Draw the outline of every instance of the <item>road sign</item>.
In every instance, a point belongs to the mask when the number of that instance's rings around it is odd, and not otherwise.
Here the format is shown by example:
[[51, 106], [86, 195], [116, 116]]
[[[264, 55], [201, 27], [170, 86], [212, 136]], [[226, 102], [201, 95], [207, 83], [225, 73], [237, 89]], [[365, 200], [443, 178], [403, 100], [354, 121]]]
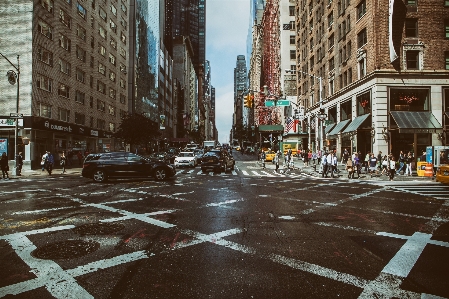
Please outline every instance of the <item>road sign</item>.
[[288, 100], [281, 100], [273, 101], [269, 100], [271, 101], [265, 101], [265, 105], [266, 107], [281, 106], [290, 106], [290, 101]]
[[10, 118], [23, 118], [23, 114], [21, 113], [10, 113]]

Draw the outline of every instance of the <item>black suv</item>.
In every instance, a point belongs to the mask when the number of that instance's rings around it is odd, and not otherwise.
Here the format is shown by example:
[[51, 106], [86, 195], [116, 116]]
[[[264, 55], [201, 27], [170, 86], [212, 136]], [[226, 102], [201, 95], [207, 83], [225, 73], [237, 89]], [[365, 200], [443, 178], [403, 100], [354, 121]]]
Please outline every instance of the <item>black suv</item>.
[[202, 172], [206, 173], [211, 170], [217, 172], [223, 171], [226, 173], [228, 169], [234, 170], [235, 161], [232, 155], [228, 154], [228, 152], [224, 150], [218, 150], [214, 149], [207, 152], [202, 156], [202, 160], [201, 167]]
[[107, 153], [89, 154], [85, 159], [83, 164], [82, 175], [83, 177], [90, 178], [97, 182], [105, 182], [109, 178], [123, 178], [146, 177], [152, 176], [157, 180], [163, 180], [175, 175], [176, 171], [174, 166], [170, 165], [163, 161], [150, 160], [135, 154], [127, 152], [111, 152]]

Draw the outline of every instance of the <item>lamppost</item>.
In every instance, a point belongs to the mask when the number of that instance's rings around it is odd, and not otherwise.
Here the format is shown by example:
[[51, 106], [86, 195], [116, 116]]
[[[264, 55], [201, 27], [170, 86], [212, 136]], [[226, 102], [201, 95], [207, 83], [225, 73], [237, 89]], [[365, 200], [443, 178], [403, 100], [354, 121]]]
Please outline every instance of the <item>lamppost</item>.
[[16, 108], [15, 129], [15, 154], [14, 159], [15, 163], [14, 165], [15, 173], [17, 176], [17, 158], [18, 152], [17, 154], [18, 142], [18, 128], [19, 114], [18, 116], [19, 110], [19, 101], [20, 71], [19, 56], [21, 55], [17, 55], [17, 67], [5, 56], [1, 53], [0, 54], [1, 56], [6, 59], [11, 66], [16, 70], [16, 72], [13, 70], [9, 70], [7, 73], [8, 82], [12, 85], [14, 85], [17, 81], [17, 89]]
[[327, 116], [324, 112], [324, 110], [322, 106], [322, 77], [320, 77], [304, 72], [300, 70], [285, 70], [287, 74], [288, 73], [294, 73], [298, 72], [309, 76], [315, 78], [319, 80], [319, 106], [320, 112], [315, 116], [320, 120], [319, 124], [320, 140], [319, 147], [320, 145], [320, 150], [323, 150], [323, 145], [324, 137], [323, 128], [324, 130], [323, 124], [324, 118], [325, 120]]

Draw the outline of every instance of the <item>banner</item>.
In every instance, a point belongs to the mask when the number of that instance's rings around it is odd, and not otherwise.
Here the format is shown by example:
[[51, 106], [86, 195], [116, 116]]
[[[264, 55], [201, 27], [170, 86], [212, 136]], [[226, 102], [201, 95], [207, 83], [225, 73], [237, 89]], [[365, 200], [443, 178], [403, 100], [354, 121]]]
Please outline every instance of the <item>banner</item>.
[[393, 24], [392, 26], [393, 20], [393, 14], [394, 0], [389, 0], [389, 46], [390, 58], [390, 62], [392, 62], [398, 58], [398, 56], [394, 48], [393, 39]]
[[165, 129], [165, 115], [160, 115], [160, 128], [161, 130]]
[[8, 139], [6, 138], [0, 138], [0, 156], [4, 151], [8, 156]]

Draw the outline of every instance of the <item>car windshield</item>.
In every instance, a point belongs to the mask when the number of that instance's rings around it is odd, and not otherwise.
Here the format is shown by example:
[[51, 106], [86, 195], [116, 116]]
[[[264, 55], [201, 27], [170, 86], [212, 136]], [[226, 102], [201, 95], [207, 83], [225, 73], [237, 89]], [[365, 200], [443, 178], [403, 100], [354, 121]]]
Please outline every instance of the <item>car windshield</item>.
[[194, 155], [194, 153], [192, 152], [181, 152], [179, 155], [179, 157], [193, 157]]
[[211, 151], [208, 152], [203, 155], [205, 156], [209, 156], [207, 157], [213, 156], [217, 157], [219, 156], [219, 152]]

